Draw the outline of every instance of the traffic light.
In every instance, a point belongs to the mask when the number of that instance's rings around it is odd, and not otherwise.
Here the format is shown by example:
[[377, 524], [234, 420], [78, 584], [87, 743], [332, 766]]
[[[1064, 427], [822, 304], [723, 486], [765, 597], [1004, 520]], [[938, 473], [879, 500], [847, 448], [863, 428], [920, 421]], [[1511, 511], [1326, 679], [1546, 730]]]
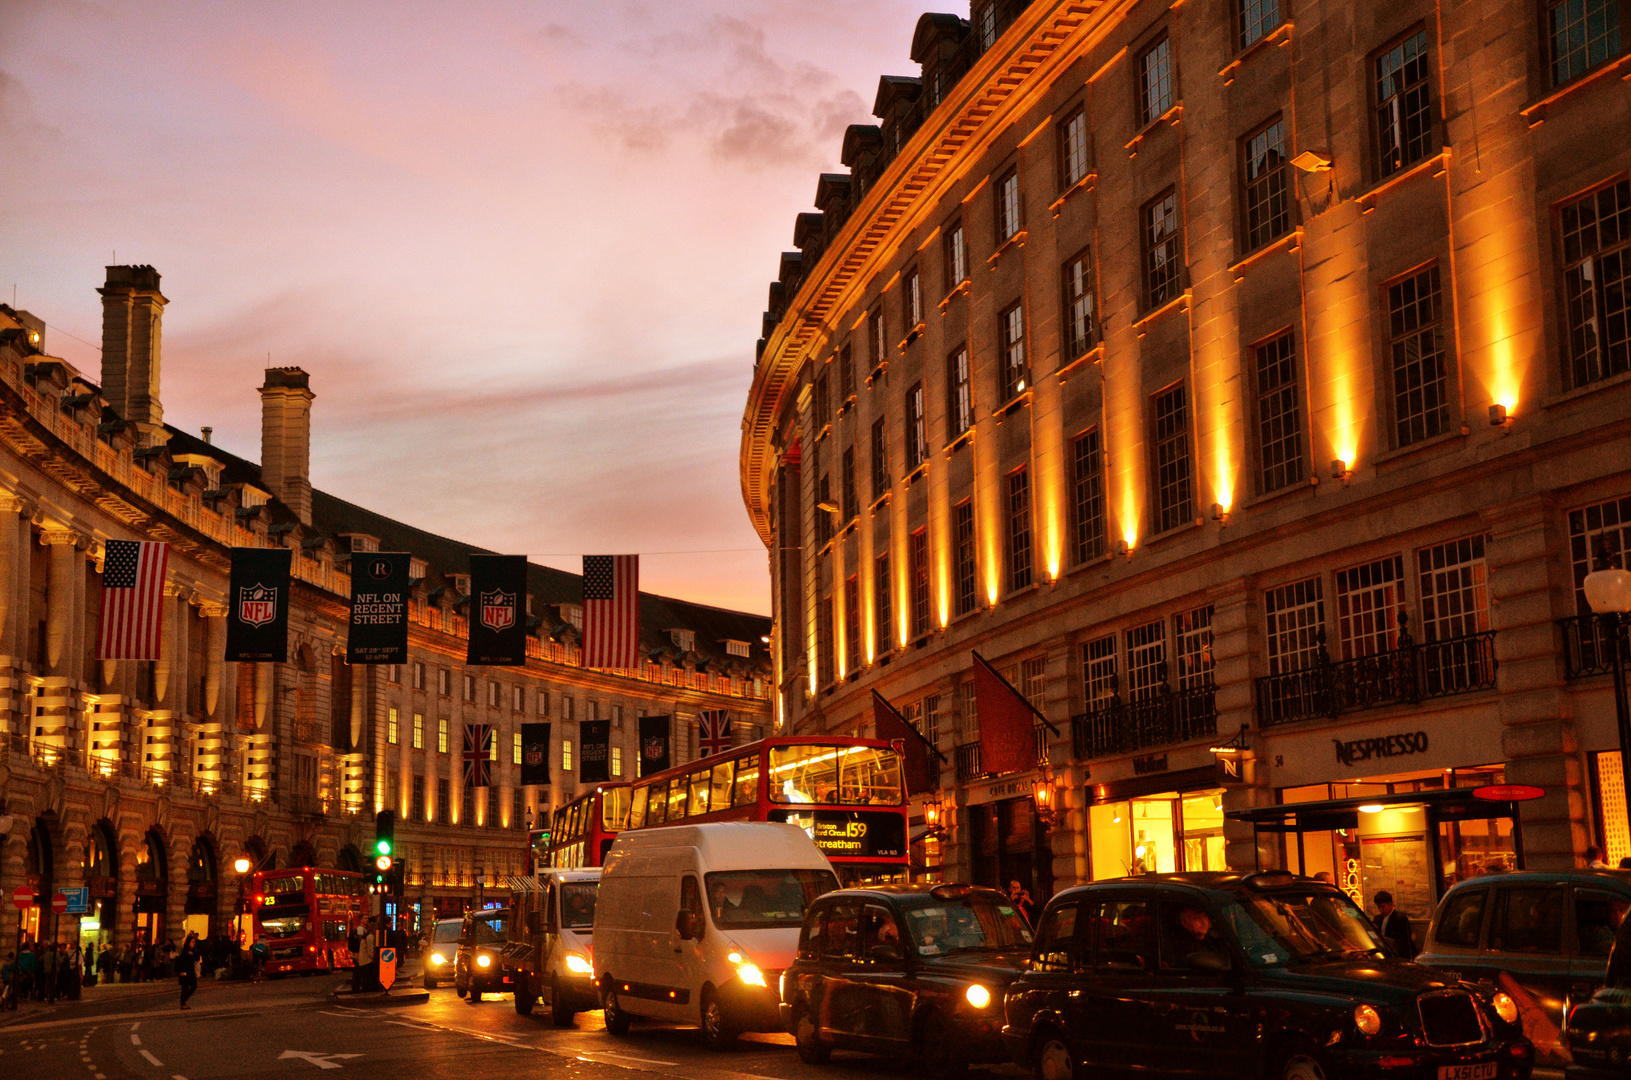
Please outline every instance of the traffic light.
[[386, 860], [381, 869], [388, 869], [394, 852], [394, 836], [395, 814], [393, 810], [381, 810], [376, 816], [376, 838], [375, 853]]

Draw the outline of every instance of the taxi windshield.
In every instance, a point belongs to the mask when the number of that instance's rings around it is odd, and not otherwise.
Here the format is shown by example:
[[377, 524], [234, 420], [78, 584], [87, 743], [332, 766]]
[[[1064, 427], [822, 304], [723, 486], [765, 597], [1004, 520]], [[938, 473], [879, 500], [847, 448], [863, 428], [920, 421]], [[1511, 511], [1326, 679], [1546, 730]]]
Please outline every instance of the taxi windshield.
[[476, 944], [487, 944], [504, 941], [507, 920], [502, 914], [481, 916], [472, 920], [472, 941]]
[[912, 938], [920, 955], [931, 956], [963, 951], [998, 951], [1029, 946], [1032, 940], [1031, 932], [1019, 911], [1008, 904], [982, 900], [968, 900], [906, 910], [906, 915]]
[[1320, 956], [1379, 954], [1383, 949], [1371, 923], [1346, 895], [1332, 890], [1299, 894], [1282, 892], [1243, 895], [1222, 906], [1222, 915], [1249, 961], [1256, 966], [1275, 966]]
[[461, 922], [454, 920], [440, 922], [435, 926], [432, 939], [434, 943], [448, 943], [455, 942], [459, 939], [461, 931]]

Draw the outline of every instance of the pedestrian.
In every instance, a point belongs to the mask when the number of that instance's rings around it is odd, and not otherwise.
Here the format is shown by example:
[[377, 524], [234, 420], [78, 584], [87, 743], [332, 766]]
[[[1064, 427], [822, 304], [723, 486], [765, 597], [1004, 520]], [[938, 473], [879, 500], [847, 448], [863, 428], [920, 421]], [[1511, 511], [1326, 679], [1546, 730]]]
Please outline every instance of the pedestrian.
[[127, 942], [118, 952], [118, 970], [120, 983], [128, 983], [132, 981], [134, 976], [134, 969], [135, 951], [132, 943]]
[[1407, 960], [1415, 958], [1415, 950], [1409, 920], [1403, 913], [1396, 910], [1392, 894], [1385, 890], [1375, 893], [1374, 902], [1378, 911], [1375, 921], [1376, 929], [1391, 948], [1395, 955]]
[[1034, 925], [1035, 917], [1035, 906], [1028, 891], [1018, 879], [1010, 881], [1008, 891], [1009, 899], [1024, 917], [1028, 925]]
[[1603, 860], [1601, 849], [1595, 845], [1587, 846], [1585, 858], [1588, 869], [1610, 869], [1609, 865]]
[[60, 945], [56, 942], [42, 947], [38, 962], [36, 982], [38, 1000], [48, 1003], [55, 1003], [58, 987], [58, 970], [60, 958]]
[[188, 1001], [198, 986], [198, 967], [200, 958], [196, 949], [197, 933], [189, 933], [174, 963], [175, 969], [180, 985], [180, 1008], [184, 1010], [190, 1009]]
[[377, 947], [372, 918], [364, 919], [359, 936], [359, 948], [355, 956], [355, 961], [361, 973], [356, 984], [364, 991], [375, 989], [378, 984]]
[[1319, 871], [1314, 874], [1314, 879], [1327, 884], [1334, 884], [1334, 880], [1330, 871]]
[[155, 956], [155, 945], [150, 941], [140, 943], [137, 948], [136, 969], [136, 977], [135, 981], [139, 983], [152, 981]]
[[0, 966], [0, 1010], [15, 1010], [17, 1006], [17, 986], [18, 972], [16, 951], [7, 952], [5, 963]]

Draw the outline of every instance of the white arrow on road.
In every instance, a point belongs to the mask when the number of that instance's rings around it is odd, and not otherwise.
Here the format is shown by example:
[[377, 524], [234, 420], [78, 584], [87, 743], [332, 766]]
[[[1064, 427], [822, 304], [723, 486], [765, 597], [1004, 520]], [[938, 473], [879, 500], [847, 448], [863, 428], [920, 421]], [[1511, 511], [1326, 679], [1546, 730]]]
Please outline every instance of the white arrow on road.
[[291, 1050], [286, 1050], [280, 1055], [279, 1060], [292, 1058], [305, 1060], [321, 1069], [338, 1069], [343, 1067], [334, 1059], [348, 1059], [362, 1056], [358, 1054], [324, 1054]]

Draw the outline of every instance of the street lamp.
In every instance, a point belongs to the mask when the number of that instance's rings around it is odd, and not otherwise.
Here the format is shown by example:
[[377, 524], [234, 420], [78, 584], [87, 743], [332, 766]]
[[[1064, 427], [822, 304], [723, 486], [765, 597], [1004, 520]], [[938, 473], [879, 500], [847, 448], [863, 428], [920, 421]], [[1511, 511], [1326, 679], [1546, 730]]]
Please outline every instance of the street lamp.
[[1050, 762], [1044, 761], [1032, 785], [1033, 803], [1036, 817], [1043, 827], [1050, 827], [1055, 823], [1057, 816], [1057, 791], [1054, 774]]
[[1583, 586], [1587, 602], [1606, 628], [1611, 662], [1623, 781], [1626, 793], [1631, 797], [1631, 707], [1628, 703], [1627, 683], [1621, 645], [1623, 618], [1631, 609], [1631, 570], [1610, 567], [1605, 545], [1600, 544], [1598, 550], [1599, 568], [1586, 575]]

